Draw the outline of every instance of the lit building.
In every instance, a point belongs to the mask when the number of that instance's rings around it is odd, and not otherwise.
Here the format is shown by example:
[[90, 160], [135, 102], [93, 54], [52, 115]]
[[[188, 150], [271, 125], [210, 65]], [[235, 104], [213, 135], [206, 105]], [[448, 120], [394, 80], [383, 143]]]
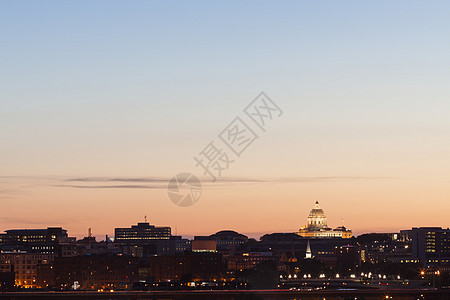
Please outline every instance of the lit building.
[[40, 264], [52, 263], [56, 255], [52, 254], [32, 253], [17, 252], [13, 253], [0, 253], [0, 272], [15, 272], [15, 285], [20, 286], [26, 288], [35, 288], [39, 287], [37, 283], [37, 266]]
[[427, 265], [444, 264], [450, 264], [450, 229], [444, 229], [440, 227], [422, 227], [418, 228], [413, 228], [407, 231], [412, 241], [412, 257], [421, 261], [420, 262]]
[[47, 254], [57, 254], [64, 248], [59, 246], [74, 241], [73, 238], [68, 237], [66, 230], [59, 227], [50, 227], [46, 229], [30, 229], [8, 230], [4, 231], [7, 233], [1, 235], [0, 242], [0, 250], [9, 251], [19, 250], [29, 252]]
[[131, 226], [131, 228], [115, 228], [115, 238], [114, 242], [118, 245], [122, 246], [123, 254], [141, 257], [145, 257], [156, 254], [161, 255], [165, 255], [170, 254], [174, 251], [173, 247], [174, 243], [171, 239], [171, 227], [157, 227], [146, 222]]
[[146, 222], [144, 223], [139, 223], [136, 225], [131, 226], [131, 228], [115, 228], [115, 242], [120, 243], [124, 242], [125, 243], [131, 242], [136, 243], [144, 242], [149, 240], [170, 239], [171, 233], [171, 227], [157, 227]]
[[333, 229], [327, 226], [327, 219], [325, 214], [322, 208], [321, 209], [317, 200], [314, 207], [312, 210], [311, 210], [307, 220], [307, 225], [302, 227], [297, 234], [303, 237], [326, 238], [352, 238], [352, 231], [348, 229], [343, 226]]
[[311, 259], [313, 258], [311, 249], [309, 240], [308, 240], [306, 252], [305, 257], [305, 259]]

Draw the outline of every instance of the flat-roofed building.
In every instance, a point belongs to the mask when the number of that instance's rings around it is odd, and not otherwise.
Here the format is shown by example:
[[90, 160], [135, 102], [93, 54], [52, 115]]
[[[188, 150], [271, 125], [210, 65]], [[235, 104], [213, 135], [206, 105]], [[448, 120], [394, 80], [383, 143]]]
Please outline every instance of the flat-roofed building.
[[171, 243], [171, 227], [158, 227], [145, 222], [143, 223], [139, 223], [128, 228], [115, 228], [115, 243], [122, 246], [125, 255], [126, 254], [144, 257], [155, 254], [162, 255], [170, 254], [174, 252], [173, 245], [175, 243]]
[[446, 264], [450, 264], [450, 229], [444, 229], [440, 227], [420, 227], [418, 228], [412, 228], [408, 233], [411, 240], [413, 258], [421, 260], [419, 261], [425, 265]]
[[1, 235], [0, 242], [0, 250], [9, 251], [18, 250], [28, 252], [47, 254], [58, 254], [63, 255], [62, 251], [67, 252], [70, 247], [69, 245], [74, 243], [76, 239], [68, 237], [67, 230], [60, 227], [49, 227], [46, 229], [21, 229], [5, 230], [6, 233]]
[[35, 288], [39, 287], [37, 280], [37, 266], [40, 264], [52, 263], [57, 255], [53, 254], [32, 253], [15, 252], [11, 253], [0, 253], [0, 272], [15, 272], [15, 285], [20, 286], [26, 288]]

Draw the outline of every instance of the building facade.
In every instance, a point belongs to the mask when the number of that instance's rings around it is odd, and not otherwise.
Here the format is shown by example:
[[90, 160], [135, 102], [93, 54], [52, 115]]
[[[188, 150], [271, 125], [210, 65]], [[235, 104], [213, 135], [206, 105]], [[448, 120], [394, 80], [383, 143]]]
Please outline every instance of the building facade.
[[0, 272], [15, 272], [15, 285], [26, 288], [36, 288], [40, 287], [37, 282], [37, 271], [38, 265], [43, 264], [51, 263], [54, 261], [56, 254], [31, 253], [14, 252], [12, 253], [0, 253]]
[[115, 228], [115, 238], [114, 242], [122, 247], [124, 254], [142, 257], [147, 257], [151, 255], [166, 255], [171, 254], [175, 251], [174, 246], [175, 243], [171, 242], [171, 227], [157, 227], [146, 222], [143, 223], [139, 223], [128, 228]]
[[408, 233], [411, 240], [412, 253], [412, 257], [419, 260], [423, 264], [427, 265], [444, 264], [450, 264], [450, 229], [444, 229], [440, 227], [422, 227], [418, 228], [412, 228]]
[[297, 234], [303, 237], [320, 238], [352, 238], [352, 230], [348, 229], [343, 226], [333, 229], [328, 226], [327, 222], [327, 218], [323, 210], [320, 206], [318, 201], [316, 201], [314, 208], [311, 210], [307, 219], [307, 225], [300, 228]]
[[133, 283], [138, 281], [138, 269], [139, 263], [137, 258], [122, 256], [98, 255], [81, 256], [60, 258], [55, 259], [54, 266], [55, 285], [59, 288], [64, 289], [70, 289], [77, 281], [81, 289], [127, 289], [131, 288]]

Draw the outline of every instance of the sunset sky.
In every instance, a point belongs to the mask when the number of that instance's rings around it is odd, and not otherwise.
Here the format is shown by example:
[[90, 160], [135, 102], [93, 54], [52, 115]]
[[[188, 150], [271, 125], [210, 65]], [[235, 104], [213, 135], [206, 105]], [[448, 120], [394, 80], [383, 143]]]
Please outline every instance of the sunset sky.
[[[126, 227], [143, 221], [146, 214], [151, 224], [172, 226], [173, 233], [186, 236], [210, 234], [223, 229], [232, 229], [256, 238], [267, 232], [295, 232], [303, 225], [315, 201], [319, 200], [332, 228], [344, 224], [358, 234], [366, 232], [386, 232], [418, 226], [449, 226], [450, 214], [450, 3], [445, 1], [47, 1], [1, 1], [0, 11], [0, 230], [62, 226], [73, 236], [84, 237], [90, 226], [99, 240], [114, 233], [114, 227]], [[188, 172], [203, 176], [193, 158], [221, 133], [234, 118], [244, 115], [243, 110], [263, 90], [283, 111], [282, 116], [273, 119], [259, 136], [214, 184], [203, 177], [203, 196], [193, 207], [179, 208], [167, 197], [167, 181], [177, 173]]]

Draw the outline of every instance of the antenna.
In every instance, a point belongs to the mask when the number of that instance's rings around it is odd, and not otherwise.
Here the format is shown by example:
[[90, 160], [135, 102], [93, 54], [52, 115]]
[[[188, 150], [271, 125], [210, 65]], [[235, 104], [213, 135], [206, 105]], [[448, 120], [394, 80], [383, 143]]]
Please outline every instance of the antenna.
[[144, 218], [145, 223], [147, 223], [147, 215], [145, 215]]
[[92, 237], [92, 228], [88, 228], [88, 236], [89, 238]]

